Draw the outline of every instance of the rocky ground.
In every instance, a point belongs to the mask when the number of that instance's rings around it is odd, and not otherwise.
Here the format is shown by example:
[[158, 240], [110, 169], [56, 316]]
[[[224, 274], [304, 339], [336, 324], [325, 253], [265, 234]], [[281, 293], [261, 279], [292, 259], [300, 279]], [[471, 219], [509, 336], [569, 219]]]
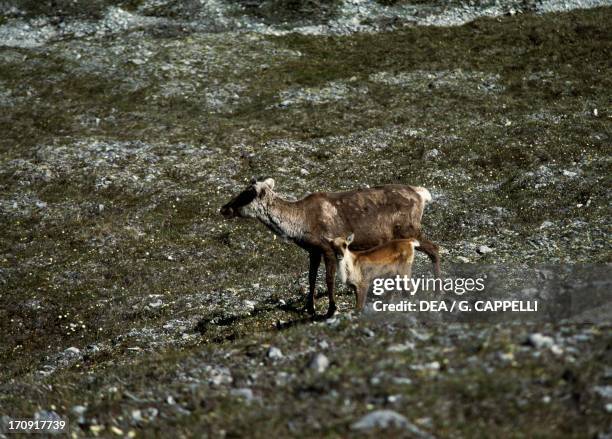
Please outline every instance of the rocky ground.
[[[341, 287], [337, 317], [309, 320], [303, 313], [307, 256], [249, 221], [224, 221], [217, 210], [254, 175], [274, 176], [279, 193], [295, 198], [315, 190], [335, 190], [392, 182], [425, 185], [435, 197], [425, 212], [424, 230], [443, 247], [444, 272], [469, 269], [500, 273], [504, 283], [553, 302], [558, 291], [579, 291], [582, 298], [609, 288], [610, 276], [570, 278], [581, 270], [607, 271], [611, 260], [610, 231], [612, 7], [606, 2], [393, 1], [349, 2], [102, 0], [94, 2], [0, 0], [0, 407], [0, 418], [69, 418], [72, 436], [253, 436], [257, 437], [374, 435], [379, 428], [404, 437], [611, 437], [612, 347], [609, 307], [601, 306], [597, 318], [467, 323], [427, 321], [370, 313], [354, 315], [352, 295]], [[570, 275], [546, 289], [532, 281], [569, 268]], [[428, 274], [428, 261], [418, 256], [416, 274]], [[327, 305], [322, 284], [317, 309], [322, 315]]]

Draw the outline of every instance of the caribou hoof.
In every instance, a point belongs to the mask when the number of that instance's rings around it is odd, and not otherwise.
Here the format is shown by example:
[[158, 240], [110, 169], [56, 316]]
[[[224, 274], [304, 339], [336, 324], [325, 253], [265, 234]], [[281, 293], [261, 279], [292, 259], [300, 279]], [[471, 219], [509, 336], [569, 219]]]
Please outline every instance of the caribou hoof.
[[306, 305], [305, 310], [309, 315], [314, 316], [316, 313], [315, 308], [313, 304], [310, 303]]
[[337, 309], [336, 305], [335, 304], [331, 304], [333, 305], [330, 305], [326, 314], [326, 318], [330, 318], [333, 317]]

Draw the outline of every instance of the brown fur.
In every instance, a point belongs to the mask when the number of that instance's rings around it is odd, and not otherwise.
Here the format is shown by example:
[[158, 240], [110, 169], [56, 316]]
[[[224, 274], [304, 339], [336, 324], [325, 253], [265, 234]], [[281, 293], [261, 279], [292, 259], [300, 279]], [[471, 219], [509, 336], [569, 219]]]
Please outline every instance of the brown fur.
[[414, 248], [420, 244], [416, 239], [408, 239], [394, 240], [365, 251], [350, 251], [349, 245], [353, 239], [353, 234], [346, 239], [340, 237], [328, 240], [337, 256], [341, 280], [355, 289], [356, 303], [356, 308], [361, 311], [364, 307], [368, 289], [373, 279], [391, 274], [410, 277], [412, 265], [414, 258]]
[[239, 217], [257, 218], [275, 233], [284, 237], [308, 251], [310, 256], [309, 273], [309, 292], [307, 306], [309, 312], [314, 313], [314, 295], [318, 268], [323, 257], [326, 268], [326, 282], [329, 300], [328, 315], [332, 315], [336, 308], [334, 297], [334, 284], [336, 261], [333, 250], [324, 236], [344, 236], [354, 232], [355, 238], [351, 247], [356, 250], [369, 249], [394, 239], [416, 238], [421, 243], [417, 249], [426, 253], [433, 263], [436, 276], [440, 273], [438, 247], [424, 236], [421, 230], [421, 220], [427, 199], [423, 194], [426, 190], [406, 185], [388, 185], [342, 192], [319, 192], [311, 194], [298, 201], [286, 201], [273, 192], [274, 180], [267, 179], [263, 181], [254, 181], [242, 192], [221, 208], [221, 212], [226, 218]]

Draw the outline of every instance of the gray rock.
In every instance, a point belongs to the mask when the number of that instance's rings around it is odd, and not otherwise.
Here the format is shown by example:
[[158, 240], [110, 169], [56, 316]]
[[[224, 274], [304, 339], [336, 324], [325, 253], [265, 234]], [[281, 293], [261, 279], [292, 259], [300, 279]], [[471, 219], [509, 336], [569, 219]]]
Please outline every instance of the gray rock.
[[214, 367], [209, 370], [209, 383], [215, 386], [225, 385], [226, 384], [230, 384], [234, 381], [230, 371], [227, 367]]
[[410, 385], [412, 384], [412, 380], [410, 378], [404, 377], [393, 377], [392, 379], [393, 383], [400, 385]]
[[275, 380], [275, 384], [278, 386], [283, 386], [289, 383], [293, 378], [293, 376], [287, 372], [281, 371], [276, 375]]
[[65, 355], [70, 356], [78, 356], [80, 355], [80, 351], [78, 348], [74, 347], [69, 347], [64, 351]]
[[564, 176], [572, 178], [578, 175], [576, 172], [565, 170], [562, 171], [562, 172]]
[[367, 328], [363, 328], [362, 331], [362, 333], [368, 337], [374, 337], [375, 335], [375, 334], [371, 329]]
[[488, 254], [493, 252], [493, 249], [485, 245], [482, 245], [478, 247], [476, 251], [480, 254]]
[[71, 408], [71, 411], [73, 414], [81, 416], [82, 415], [86, 412], [87, 408], [85, 406], [81, 405], [76, 405]]
[[233, 389], [230, 391], [230, 395], [242, 398], [247, 402], [251, 402], [254, 398], [252, 390], [249, 388], [236, 388], [238, 389]]
[[434, 149], [427, 151], [423, 154], [423, 159], [426, 160], [432, 160], [437, 158], [441, 156], [442, 154], [439, 150], [434, 148]]
[[612, 385], [608, 385], [604, 386], [597, 386], [593, 388], [594, 391], [603, 398], [608, 399], [612, 399]]
[[53, 411], [39, 410], [41, 411], [37, 411], [34, 415], [34, 420], [47, 421], [58, 421], [62, 419], [60, 415]]
[[437, 361], [433, 361], [433, 362], [421, 364], [411, 365], [410, 367], [411, 369], [421, 371], [421, 370], [432, 371], [438, 371], [440, 368], [440, 363]]
[[554, 341], [552, 337], [544, 335], [540, 333], [534, 333], [529, 335], [528, 339], [528, 343], [532, 346], [538, 349], [545, 348], [549, 348], [554, 345]]
[[546, 220], [540, 225], [540, 229], [543, 229], [548, 228], [554, 225], [552, 222]]
[[138, 422], [149, 421], [157, 417], [159, 412], [155, 407], [150, 407], [142, 410], [136, 409], [131, 411], [131, 417], [134, 422]]
[[[62, 421], [62, 417], [54, 411], [41, 410], [34, 413], [34, 420], [39, 421]], [[53, 434], [57, 434], [63, 431], [59, 428], [53, 428], [53, 424], [45, 431]]]
[[160, 299], [156, 300], [158, 301], [151, 302], [147, 305], [151, 308], [158, 308], [162, 306], [163, 304], [162, 300]]
[[356, 430], [369, 430], [377, 428], [382, 429], [393, 427], [405, 430], [409, 432], [416, 437], [423, 438], [432, 438], [434, 437], [410, 422], [402, 415], [392, 410], [376, 410], [364, 416], [358, 421], [351, 425], [351, 429]]
[[267, 357], [271, 359], [279, 359], [283, 358], [283, 354], [281, 350], [279, 348], [275, 347], [270, 347], [267, 352]]
[[308, 367], [314, 370], [319, 373], [323, 373], [330, 365], [329, 359], [325, 355], [321, 353], [317, 353], [317, 354], [313, 356], [309, 363]]
[[412, 350], [415, 348], [415, 344], [410, 342], [406, 342], [408, 343], [399, 344], [395, 344], [388, 347], [387, 350], [389, 352], [403, 352], [407, 351]]
[[142, 422], [143, 420], [143, 418], [141, 410], [137, 409], [133, 410], [132, 409], [131, 416], [133, 421], [138, 422]]

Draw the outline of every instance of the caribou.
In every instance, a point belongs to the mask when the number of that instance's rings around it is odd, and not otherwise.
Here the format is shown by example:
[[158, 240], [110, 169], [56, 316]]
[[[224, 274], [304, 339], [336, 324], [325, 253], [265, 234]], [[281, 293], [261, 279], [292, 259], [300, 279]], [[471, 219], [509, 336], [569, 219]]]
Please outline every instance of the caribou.
[[346, 236], [350, 233], [355, 234], [351, 246], [352, 250], [367, 250], [391, 240], [415, 238], [420, 242], [417, 250], [425, 253], [432, 260], [435, 276], [440, 275], [440, 263], [438, 246], [426, 238], [421, 229], [421, 220], [426, 203], [431, 201], [430, 191], [422, 187], [392, 184], [341, 192], [314, 192], [296, 201], [287, 200], [274, 191], [275, 181], [271, 177], [260, 180], [252, 179], [249, 185], [220, 209], [220, 213], [227, 219], [238, 217], [257, 219], [274, 233], [306, 250], [309, 255], [309, 290], [305, 309], [311, 314], [315, 315], [315, 293], [318, 270], [322, 258], [325, 264], [327, 293], [329, 302], [327, 316], [332, 316], [337, 310], [334, 295], [334, 287], [337, 264], [334, 250], [326, 237]]
[[326, 238], [332, 247], [336, 255], [338, 263], [338, 269], [341, 281], [348, 286], [354, 289], [356, 300], [356, 309], [360, 311], [364, 308], [367, 294], [370, 283], [376, 278], [380, 278], [388, 274], [393, 274], [410, 277], [414, 258], [414, 249], [421, 244], [415, 238], [394, 240], [387, 242], [368, 250], [358, 251], [352, 251], [349, 247], [355, 237], [352, 233], [346, 238], [341, 237], [331, 238]]

